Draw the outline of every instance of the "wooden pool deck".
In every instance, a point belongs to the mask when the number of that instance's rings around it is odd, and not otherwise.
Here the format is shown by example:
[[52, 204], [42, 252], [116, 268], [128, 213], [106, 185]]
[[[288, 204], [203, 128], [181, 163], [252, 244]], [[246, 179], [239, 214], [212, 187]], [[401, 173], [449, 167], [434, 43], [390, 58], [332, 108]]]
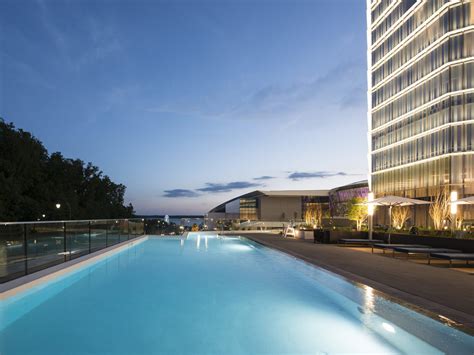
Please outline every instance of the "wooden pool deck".
[[246, 234], [246, 237], [264, 245], [302, 259], [310, 263], [338, 274], [346, 278], [369, 286], [392, 297], [420, 308], [433, 314], [447, 318], [468, 328], [470, 334], [474, 329], [474, 268], [471, 272], [461, 272], [444, 267], [431, 266], [417, 262], [408, 262], [405, 257], [395, 258], [375, 254], [353, 248], [324, 244], [315, 244], [310, 241], [298, 240], [286, 238], [273, 234]]

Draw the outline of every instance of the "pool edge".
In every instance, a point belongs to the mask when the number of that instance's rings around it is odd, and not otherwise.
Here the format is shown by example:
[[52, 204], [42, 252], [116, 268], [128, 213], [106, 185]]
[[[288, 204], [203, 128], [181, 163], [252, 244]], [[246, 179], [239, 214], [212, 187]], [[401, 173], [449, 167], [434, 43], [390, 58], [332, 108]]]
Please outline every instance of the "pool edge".
[[149, 237], [148, 234], [140, 237], [102, 249], [93, 253], [85, 255], [80, 257], [39, 271], [4, 283], [0, 285], [0, 301], [4, 302], [9, 299], [33, 288], [52, 281], [81, 269], [92, 265], [106, 258], [146, 241]]

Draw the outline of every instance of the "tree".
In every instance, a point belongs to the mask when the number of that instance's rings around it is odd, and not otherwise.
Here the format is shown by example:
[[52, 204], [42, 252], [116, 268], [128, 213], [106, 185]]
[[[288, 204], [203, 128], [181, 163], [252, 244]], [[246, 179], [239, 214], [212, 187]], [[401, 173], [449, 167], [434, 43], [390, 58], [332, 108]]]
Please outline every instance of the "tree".
[[408, 207], [400, 206], [396, 206], [392, 208], [392, 225], [394, 228], [399, 230], [403, 228], [409, 216], [409, 209]]
[[7, 124], [0, 118], [0, 220], [7, 221], [14, 221], [18, 219], [26, 219], [30, 216], [34, 216], [34, 219], [41, 214], [41, 207], [46, 203], [47, 185], [45, 173], [45, 169], [48, 162], [48, 155], [46, 150], [41, 143], [29, 133], [22, 130], [16, 130], [12, 123]]
[[[73, 219], [114, 218], [127, 218], [133, 215], [133, 205], [124, 206], [124, 197], [126, 186], [115, 183], [98, 168], [90, 163], [86, 164], [78, 159], [69, 159], [64, 157], [58, 152], [49, 155], [42, 143], [29, 133], [15, 128], [13, 124], [7, 124], [0, 117], [0, 221], [15, 221], [36, 220], [44, 214], [47, 219], [65, 219], [69, 218], [69, 205]], [[59, 210], [55, 207], [56, 203], [68, 206]]]
[[368, 216], [368, 207], [362, 204], [367, 200], [361, 197], [354, 197], [348, 202], [347, 207], [348, 212], [347, 215], [349, 219], [355, 221], [356, 223], [357, 230], [360, 231], [364, 222]]
[[315, 226], [317, 228], [321, 227], [322, 223], [322, 218], [323, 214], [322, 205], [318, 203], [309, 203], [311, 204], [307, 204], [304, 217], [305, 221], [306, 224]]
[[435, 195], [429, 208], [429, 214], [433, 221], [434, 227], [437, 231], [443, 229], [444, 221], [448, 219], [450, 214], [449, 195], [447, 187], [442, 187], [437, 189]]

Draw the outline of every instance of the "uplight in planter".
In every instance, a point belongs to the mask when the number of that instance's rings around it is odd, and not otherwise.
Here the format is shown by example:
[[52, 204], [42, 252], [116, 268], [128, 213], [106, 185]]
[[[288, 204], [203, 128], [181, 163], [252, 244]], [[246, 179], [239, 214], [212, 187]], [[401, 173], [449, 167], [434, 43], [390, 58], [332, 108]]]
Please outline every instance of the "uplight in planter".
[[450, 206], [450, 211], [452, 215], [456, 215], [457, 211], [457, 205], [456, 201], [458, 200], [458, 195], [457, 191], [451, 191], [450, 198], [451, 203]]

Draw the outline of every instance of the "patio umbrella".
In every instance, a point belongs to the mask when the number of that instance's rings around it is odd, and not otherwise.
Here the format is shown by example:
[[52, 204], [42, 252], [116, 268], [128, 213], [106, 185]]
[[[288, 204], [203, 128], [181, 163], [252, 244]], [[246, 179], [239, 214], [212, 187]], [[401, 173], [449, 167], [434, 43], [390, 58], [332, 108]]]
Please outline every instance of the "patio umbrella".
[[392, 208], [397, 206], [402, 207], [407, 206], [420, 205], [429, 204], [432, 202], [421, 200], [408, 198], [396, 196], [384, 196], [364, 203], [365, 205], [380, 206], [384, 206], [389, 207], [389, 228], [388, 243], [390, 244], [391, 233], [392, 212]]
[[450, 204], [463, 205], [473, 205], [474, 203], [474, 196], [469, 196], [471, 197], [468, 197], [461, 199], [458, 200], [450, 203]]

